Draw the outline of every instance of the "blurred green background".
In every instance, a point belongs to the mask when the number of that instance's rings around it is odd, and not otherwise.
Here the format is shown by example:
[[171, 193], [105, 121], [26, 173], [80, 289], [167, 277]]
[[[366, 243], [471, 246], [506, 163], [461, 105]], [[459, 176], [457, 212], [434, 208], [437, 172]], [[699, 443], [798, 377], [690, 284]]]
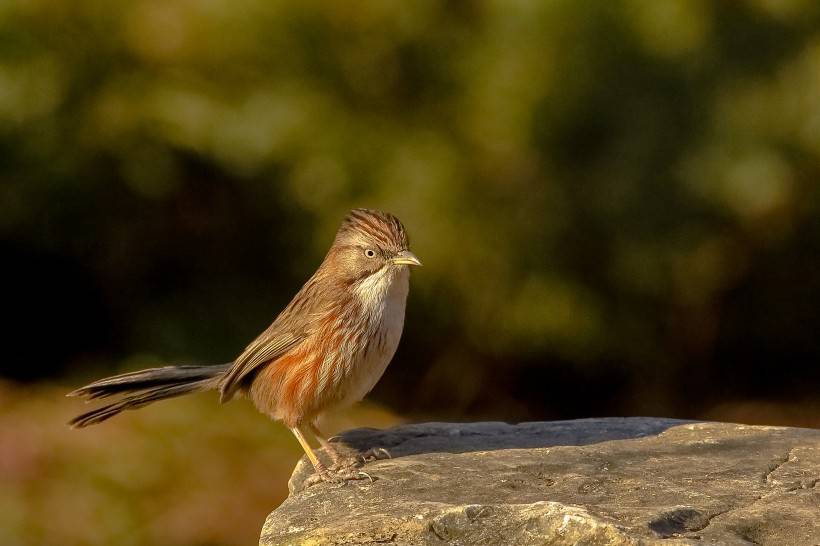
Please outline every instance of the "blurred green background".
[[402, 218], [426, 267], [414, 272], [405, 335], [397, 357], [367, 403], [331, 422], [330, 429], [431, 419], [555, 419], [602, 415], [655, 415], [818, 427], [820, 417], [820, 3], [811, 0], [417, 1], [126, 0], [24, 0], [0, 3], [0, 241], [3, 259], [4, 355], [0, 369], [0, 543], [10, 546], [33, 544], [245, 544], [255, 542], [264, 517], [286, 495], [285, 481], [301, 450], [289, 434], [242, 402], [219, 408], [214, 395], [167, 402], [85, 431], [69, 432], [62, 423], [83, 408], [62, 393], [100, 375], [167, 362], [228, 362], [270, 321], [317, 266], [346, 210], [360, 206], [387, 209]]

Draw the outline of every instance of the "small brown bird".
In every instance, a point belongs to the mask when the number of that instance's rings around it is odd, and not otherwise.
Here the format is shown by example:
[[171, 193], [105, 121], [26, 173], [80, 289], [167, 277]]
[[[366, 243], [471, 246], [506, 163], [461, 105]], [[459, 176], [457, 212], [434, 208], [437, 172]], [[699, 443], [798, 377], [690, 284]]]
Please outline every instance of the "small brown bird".
[[[260, 411], [285, 424], [297, 438], [316, 470], [312, 481], [336, 481], [366, 477], [352, 460], [345, 460], [321, 434], [316, 425], [317, 419], [324, 414], [359, 401], [374, 387], [394, 355], [402, 332], [409, 284], [409, 267], [422, 264], [408, 248], [408, 239], [402, 223], [393, 215], [369, 209], [355, 209], [345, 218], [322, 264], [281, 313], [233, 362], [215, 366], [170, 366], [127, 373], [99, 380], [72, 392], [67, 396], [83, 396], [90, 400], [123, 394], [119, 400], [74, 418], [69, 425], [79, 428], [102, 422], [124, 410], [141, 408], [156, 401], [206, 390], [219, 390], [221, 402], [227, 402], [237, 394], [249, 397]], [[322, 464], [306, 440], [306, 431], [311, 431], [334, 462], [330, 470]]]

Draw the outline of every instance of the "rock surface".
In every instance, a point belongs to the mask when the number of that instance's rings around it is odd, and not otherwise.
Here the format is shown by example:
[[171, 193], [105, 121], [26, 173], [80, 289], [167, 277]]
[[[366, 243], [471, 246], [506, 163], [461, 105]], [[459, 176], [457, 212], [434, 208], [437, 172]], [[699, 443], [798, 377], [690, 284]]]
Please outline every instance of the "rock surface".
[[260, 543], [265, 546], [288, 544], [499, 545], [569, 544], [596, 545], [820, 545], [820, 430], [694, 422], [647, 418], [609, 418], [558, 422], [449, 424], [433, 423], [403, 426], [386, 430], [356, 429], [343, 434], [339, 441], [356, 450], [384, 446], [394, 458], [370, 463], [363, 469], [374, 476], [374, 482], [353, 482], [346, 485], [321, 484], [305, 489], [302, 483], [312, 470], [304, 458], [291, 476], [291, 496], [266, 519]]

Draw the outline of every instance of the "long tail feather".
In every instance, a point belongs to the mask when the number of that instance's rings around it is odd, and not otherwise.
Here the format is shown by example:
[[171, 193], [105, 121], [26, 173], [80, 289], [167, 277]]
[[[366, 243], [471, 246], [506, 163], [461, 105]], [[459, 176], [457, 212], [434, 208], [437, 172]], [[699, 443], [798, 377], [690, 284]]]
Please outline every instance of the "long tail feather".
[[221, 377], [230, 368], [230, 364], [215, 366], [176, 366], [150, 369], [127, 373], [99, 380], [71, 392], [67, 396], [81, 396], [91, 400], [104, 398], [119, 394], [127, 395], [117, 401], [75, 417], [68, 424], [73, 428], [81, 428], [104, 421], [126, 410], [141, 408], [156, 401], [176, 397], [195, 392], [215, 389]]
[[171, 366], [147, 369], [118, 375], [101, 379], [73, 391], [65, 395], [71, 397], [86, 397], [90, 400], [107, 397], [116, 394], [152, 388], [157, 386], [196, 381], [221, 375], [229, 368], [230, 364], [216, 366]]

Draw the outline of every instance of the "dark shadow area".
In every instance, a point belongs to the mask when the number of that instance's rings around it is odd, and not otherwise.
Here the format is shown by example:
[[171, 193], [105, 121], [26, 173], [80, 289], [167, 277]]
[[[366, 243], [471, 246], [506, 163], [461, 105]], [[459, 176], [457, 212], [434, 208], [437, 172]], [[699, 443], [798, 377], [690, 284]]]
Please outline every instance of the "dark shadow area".
[[427, 453], [459, 453], [508, 449], [527, 449], [557, 446], [581, 446], [607, 441], [641, 438], [659, 434], [673, 427], [692, 422], [683, 420], [639, 417], [616, 418], [585, 419], [569, 421], [535, 422], [512, 424], [497, 422], [465, 423], [461, 424], [439, 423], [410, 424], [383, 430], [362, 428], [346, 431], [337, 437], [343, 444], [360, 452], [373, 448], [384, 448], [395, 458]]

